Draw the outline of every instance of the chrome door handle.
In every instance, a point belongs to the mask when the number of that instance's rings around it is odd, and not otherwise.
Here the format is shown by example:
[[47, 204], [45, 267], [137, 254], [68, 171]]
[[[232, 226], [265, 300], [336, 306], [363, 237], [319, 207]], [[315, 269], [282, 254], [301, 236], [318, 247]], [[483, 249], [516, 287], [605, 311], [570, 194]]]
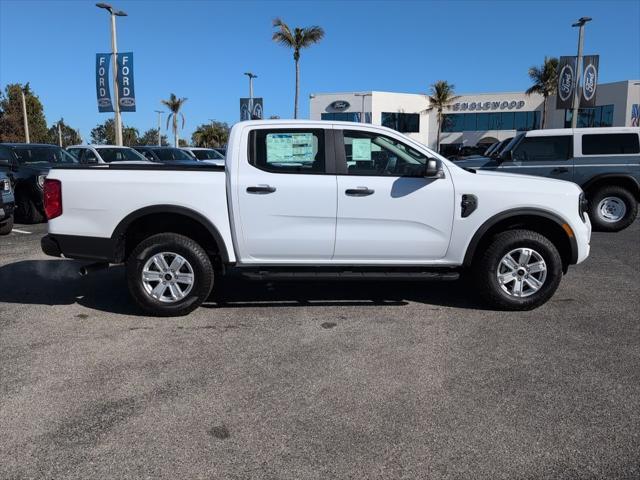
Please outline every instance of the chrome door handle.
[[367, 188], [369, 187], [358, 187], [354, 189], [349, 189], [345, 190], [345, 194], [349, 196], [359, 196], [357, 197], [367, 196], [373, 194], [375, 191], [372, 189]]
[[246, 188], [247, 193], [256, 194], [268, 194], [276, 192], [276, 188], [269, 185], [259, 185], [257, 186], [250, 186]]

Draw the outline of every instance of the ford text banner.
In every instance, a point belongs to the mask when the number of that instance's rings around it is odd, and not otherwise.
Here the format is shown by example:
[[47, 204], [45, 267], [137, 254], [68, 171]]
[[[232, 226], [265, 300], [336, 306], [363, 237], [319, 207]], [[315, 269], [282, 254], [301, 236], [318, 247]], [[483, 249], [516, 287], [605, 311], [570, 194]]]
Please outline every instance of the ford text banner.
[[109, 68], [111, 61], [111, 53], [98, 53], [96, 56], [96, 86], [98, 110], [100, 112], [113, 112], [114, 110], [109, 87]]
[[124, 112], [136, 112], [133, 70], [133, 52], [124, 52], [117, 55], [117, 69], [118, 67], [117, 78], [120, 110]]

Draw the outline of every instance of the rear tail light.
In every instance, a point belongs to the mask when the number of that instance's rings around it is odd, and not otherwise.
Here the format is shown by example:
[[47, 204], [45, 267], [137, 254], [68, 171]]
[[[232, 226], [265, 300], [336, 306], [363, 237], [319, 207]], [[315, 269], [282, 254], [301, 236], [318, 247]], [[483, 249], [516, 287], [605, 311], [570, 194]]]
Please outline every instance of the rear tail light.
[[51, 179], [44, 179], [44, 208], [48, 221], [61, 215], [62, 215], [62, 200], [61, 183], [59, 180]]

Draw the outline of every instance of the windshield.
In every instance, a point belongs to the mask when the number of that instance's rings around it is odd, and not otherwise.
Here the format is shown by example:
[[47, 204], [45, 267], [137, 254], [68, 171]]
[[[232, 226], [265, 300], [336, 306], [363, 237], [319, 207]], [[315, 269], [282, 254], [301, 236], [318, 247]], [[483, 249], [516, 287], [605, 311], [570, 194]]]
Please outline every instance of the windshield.
[[153, 150], [153, 151], [161, 161], [184, 160], [190, 161], [189, 160], [193, 161], [192, 157], [184, 151], [177, 148], [159, 148]]
[[204, 150], [191, 150], [191, 153], [199, 160], [224, 160], [225, 157], [216, 151], [211, 149]]
[[500, 153], [503, 149], [513, 138], [514, 137], [510, 137], [506, 139], [501, 141], [491, 153], [490, 156], [492, 158], [498, 158], [500, 155]]
[[489, 156], [496, 148], [500, 142], [496, 142], [494, 143], [488, 147], [483, 154], [485, 156]]
[[521, 133], [510, 139], [508, 139], [506, 143], [502, 148], [495, 151], [494, 152], [499, 158], [504, 159], [506, 158], [506, 154], [516, 146], [525, 135], [525, 133]]
[[20, 164], [50, 163], [55, 164], [74, 163], [78, 163], [77, 159], [61, 148], [54, 146], [30, 146], [26, 145], [14, 147], [14, 151]]
[[95, 148], [103, 160], [107, 163], [115, 162], [120, 161], [147, 161], [144, 157], [134, 150], [129, 148]]

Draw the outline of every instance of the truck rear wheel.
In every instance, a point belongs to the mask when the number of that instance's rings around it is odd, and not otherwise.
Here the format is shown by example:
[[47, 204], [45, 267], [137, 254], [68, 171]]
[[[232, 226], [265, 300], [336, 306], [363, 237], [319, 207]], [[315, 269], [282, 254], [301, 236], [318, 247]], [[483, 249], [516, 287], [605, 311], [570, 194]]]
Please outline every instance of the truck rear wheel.
[[562, 275], [562, 260], [556, 247], [545, 237], [537, 232], [526, 230], [513, 230], [500, 233], [494, 236], [485, 250], [481, 252], [473, 265], [473, 274], [476, 286], [482, 300], [491, 306], [503, 310], [530, 310], [542, 305], [552, 297], [559, 285]]
[[151, 236], [143, 241], [133, 250], [126, 263], [129, 292], [136, 303], [146, 312], [155, 316], [179, 316], [188, 314], [197, 308], [208, 298], [214, 284], [214, 272], [209, 257], [201, 246], [190, 238], [174, 233], [164, 233]]
[[633, 194], [623, 187], [613, 185], [598, 189], [591, 197], [589, 203], [589, 214], [594, 230], [610, 232], [616, 232], [627, 228], [636, 219], [638, 206], [636, 199]]

